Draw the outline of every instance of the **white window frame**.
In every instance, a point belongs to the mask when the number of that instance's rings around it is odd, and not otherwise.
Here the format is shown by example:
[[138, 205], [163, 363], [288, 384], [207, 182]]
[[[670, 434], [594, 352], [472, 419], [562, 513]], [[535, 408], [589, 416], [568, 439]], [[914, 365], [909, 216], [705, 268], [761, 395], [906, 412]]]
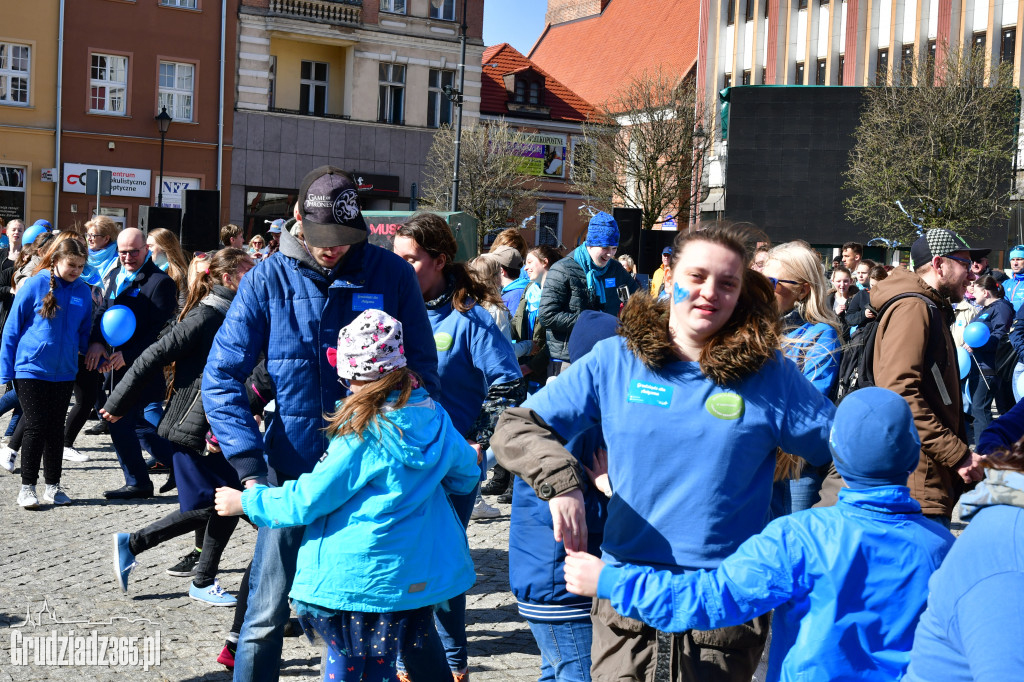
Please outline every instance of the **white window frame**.
[[[378, 122], [403, 126], [405, 118], [405, 92], [406, 64], [380, 62], [379, 67], [379, 87]], [[399, 102], [400, 120], [394, 120], [392, 115], [396, 97], [400, 98]], [[395, 69], [401, 69], [401, 80], [395, 80]], [[382, 75], [381, 70], [386, 71]], [[381, 116], [384, 112], [387, 116]]]
[[[0, 84], [4, 84], [0, 91], [0, 105], [23, 106], [29, 106], [31, 102], [31, 45], [8, 42], [0, 42], [0, 46], [3, 50], [3, 55], [0, 59]], [[13, 91], [12, 84], [13, 79], [23, 79], [25, 84], [24, 93], [24, 100], [13, 99], [11, 96]], [[24, 69], [11, 68], [13, 59], [20, 61], [24, 59]], [[24, 57], [14, 57], [12, 53], [15, 49], [19, 50], [23, 49], [27, 52]]]
[[455, 21], [455, 0], [443, 0], [443, 4], [439, 8], [435, 8], [432, 2], [429, 5], [429, 18], [446, 21]]
[[[453, 111], [452, 103], [444, 92], [445, 85], [454, 87], [456, 71], [441, 69], [430, 69], [428, 77], [428, 106], [427, 127], [438, 128], [446, 124], [451, 124]], [[447, 120], [443, 120], [442, 112], [447, 107]], [[434, 125], [431, 125], [430, 116], [434, 116]], [[435, 75], [437, 83], [435, 85]], [[448, 80], [446, 84], [446, 75]]]
[[555, 242], [551, 245], [556, 247], [563, 242], [562, 238], [564, 225], [564, 204], [560, 203], [538, 202], [537, 206], [535, 240], [535, 245], [539, 245], [543, 243], [551, 243], [541, 241], [541, 235], [544, 230], [541, 224], [541, 218], [544, 213], [557, 214], [557, 227], [556, 229]]
[[[127, 56], [98, 53], [91, 53], [90, 58], [90, 80], [89, 109], [90, 113], [95, 113], [122, 116], [127, 116], [128, 92], [128, 76], [129, 60]], [[111, 64], [112, 60], [123, 60], [124, 81], [110, 80]], [[94, 62], [98, 57], [108, 60], [105, 66], [101, 67], [104, 71], [106, 78], [94, 78]], [[107, 92], [104, 98], [104, 108], [98, 108], [94, 106], [95, 98], [92, 91], [97, 88], [105, 88]], [[117, 108], [109, 106], [113, 98], [110, 92], [112, 90], [122, 89], [121, 106]]]
[[[330, 67], [330, 63], [311, 60], [300, 60], [300, 98], [299, 109], [308, 113], [316, 115], [326, 114], [328, 110], [328, 106]], [[323, 88], [323, 111], [317, 112], [315, 108], [315, 103], [316, 99], [315, 94], [317, 88]], [[325, 77], [323, 81], [315, 79], [316, 71], [316, 67], [323, 64], [325, 71]], [[306, 63], [310, 64], [310, 78], [301, 78], [301, 67]], [[301, 98], [302, 86], [309, 86], [307, 102], [305, 102], [306, 107], [304, 110]]]
[[[183, 62], [160, 61], [158, 68], [158, 109], [162, 106], [166, 106], [168, 113], [175, 121], [184, 122], [190, 122], [194, 120], [195, 103], [195, 64]], [[172, 87], [168, 87], [162, 82], [164, 77], [163, 70], [165, 66], [173, 67]], [[190, 71], [187, 77], [191, 88], [182, 88], [180, 79], [186, 77], [181, 71]], [[187, 116], [185, 112], [187, 106]]]
[[198, 9], [198, 0], [159, 0], [159, 4], [162, 6], [189, 9]]
[[406, 15], [407, 4], [406, 0], [381, 0], [380, 11], [390, 13]]

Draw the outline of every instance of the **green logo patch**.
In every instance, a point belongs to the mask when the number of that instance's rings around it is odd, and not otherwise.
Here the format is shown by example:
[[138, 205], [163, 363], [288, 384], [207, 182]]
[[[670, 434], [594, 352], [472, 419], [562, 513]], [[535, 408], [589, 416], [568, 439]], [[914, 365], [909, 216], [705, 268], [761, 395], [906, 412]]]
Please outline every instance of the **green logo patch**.
[[742, 416], [744, 409], [744, 403], [743, 399], [740, 395], [733, 393], [718, 393], [708, 398], [705, 404], [705, 409], [714, 417], [725, 420], [735, 420]]
[[441, 352], [448, 351], [452, 348], [453, 342], [453, 338], [450, 334], [441, 332], [434, 335], [435, 342], [437, 351]]

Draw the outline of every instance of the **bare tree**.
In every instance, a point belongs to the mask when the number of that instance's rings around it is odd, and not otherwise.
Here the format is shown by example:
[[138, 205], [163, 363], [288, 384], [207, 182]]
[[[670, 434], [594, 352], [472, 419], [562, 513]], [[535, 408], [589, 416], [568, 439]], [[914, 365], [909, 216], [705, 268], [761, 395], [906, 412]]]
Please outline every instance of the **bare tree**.
[[[461, 141], [459, 210], [468, 213], [478, 220], [478, 246], [482, 251], [484, 234], [517, 225], [527, 216], [536, 213], [536, 179], [522, 172], [523, 162], [522, 151], [530, 142], [526, 135], [502, 122], [463, 127]], [[422, 198], [423, 205], [439, 212], [448, 210], [451, 192], [455, 149], [455, 132], [446, 126], [437, 131], [427, 157]]]
[[571, 158], [573, 183], [594, 207], [609, 210], [614, 205], [638, 208], [643, 212], [642, 229], [650, 229], [663, 220], [662, 216], [672, 209], [685, 218], [677, 223], [684, 224], [692, 203], [701, 200], [701, 182], [694, 182], [694, 169], [701, 169], [713, 143], [713, 125], [706, 106], [697, 100], [694, 82], [659, 69], [641, 75], [629, 82], [616, 97], [603, 107], [599, 120], [581, 125], [586, 144], [575, 146], [575, 158]]
[[1016, 123], [1017, 105], [1010, 64], [987, 68], [982, 53], [959, 53], [952, 49], [937, 67], [927, 56], [904, 68], [891, 87], [868, 88], [848, 171], [846, 187], [853, 192], [845, 203], [848, 219], [864, 226], [871, 235], [911, 243], [920, 229], [945, 228], [974, 239], [986, 234], [994, 220], [1008, 217], [1010, 207], [1012, 163], [1017, 137]]

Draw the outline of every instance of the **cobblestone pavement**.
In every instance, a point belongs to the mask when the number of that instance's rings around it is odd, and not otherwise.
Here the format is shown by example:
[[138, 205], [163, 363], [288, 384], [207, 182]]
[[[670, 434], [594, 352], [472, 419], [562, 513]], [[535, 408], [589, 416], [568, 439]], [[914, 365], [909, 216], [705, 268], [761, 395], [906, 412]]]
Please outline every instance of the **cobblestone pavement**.
[[[112, 566], [112, 533], [137, 530], [177, 508], [174, 492], [143, 501], [105, 501], [101, 491], [122, 486], [123, 479], [108, 437], [81, 434], [75, 445], [91, 459], [84, 463], [65, 462], [62, 482], [75, 504], [59, 509], [46, 504], [36, 511], [23, 510], [15, 503], [20, 484], [20, 456], [15, 476], [0, 469], [0, 680], [100, 680], [127, 679], [183, 681], [230, 680], [230, 675], [215, 661], [233, 617], [233, 609], [209, 607], [187, 597], [189, 578], [168, 577], [163, 571], [191, 549], [191, 535], [172, 540], [139, 556], [139, 566], [132, 572], [127, 597], [115, 585]], [[478, 582], [469, 594], [467, 610], [472, 677], [479, 682], [517, 682], [537, 679], [540, 659], [535, 643], [516, 610], [507, 583], [508, 506], [504, 504], [502, 518], [471, 523], [469, 536]], [[73, 631], [74, 636], [138, 637], [141, 652], [144, 637], [159, 638], [160, 662], [149, 667], [73, 665], [59, 666], [16, 665], [16, 653], [56, 632], [55, 639]], [[222, 560], [219, 579], [228, 592], [236, 592], [255, 540], [255, 530], [241, 522]], [[282, 679], [318, 679], [319, 648], [302, 638], [286, 638], [282, 661]], [[0, 434], [6, 426], [7, 418], [0, 420]], [[159, 487], [164, 476], [154, 478]], [[20, 642], [17, 652], [11, 646]]]

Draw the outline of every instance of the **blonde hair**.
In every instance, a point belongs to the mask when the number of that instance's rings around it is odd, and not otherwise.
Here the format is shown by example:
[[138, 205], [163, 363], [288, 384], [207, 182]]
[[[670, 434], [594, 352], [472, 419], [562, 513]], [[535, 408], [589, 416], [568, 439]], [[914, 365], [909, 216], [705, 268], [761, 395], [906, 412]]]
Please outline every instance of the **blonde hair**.
[[827, 303], [827, 298], [830, 287], [826, 281], [818, 254], [804, 244], [796, 242], [788, 242], [776, 246], [769, 251], [769, 260], [778, 261], [795, 280], [808, 285], [808, 295], [796, 302], [796, 308], [802, 318], [807, 322], [828, 324], [841, 336], [842, 328], [839, 319]]
[[624, 268], [629, 274], [634, 275], [636, 274], [636, 267], [634, 259], [628, 254], [620, 255], [617, 260], [622, 264]]
[[490, 253], [486, 253], [478, 256], [470, 261], [467, 265], [480, 282], [489, 287], [492, 291], [500, 293], [501, 266], [496, 256]]
[[384, 415], [384, 408], [392, 392], [397, 391], [399, 395], [396, 401], [390, 404], [390, 409], [398, 409], [406, 405], [413, 389], [421, 384], [414, 372], [407, 367], [402, 367], [386, 373], [382, 377], [364, 386], [362, 390], [346, 398], [336, 412], [325, 416], [328, 424], [325, 430], [330, 438], [352, 435], [364, 441], [367, 433], [380, 437], [382, 430], [382, 420], [391, 426], [395, 426]]
[[208, 272], [210, 258], [208, 254], [204, 253], [195, 256], [189, 264], [188, 269], [187, 281], [190, 291], [194, 286], [202, 274]]
[[96, 228], [96, 231], [104, 235], [112, 242], [116, 242], [120, 229], [117, 223], [110, 217], [101, 215], [93, 217], [88, 221], [84, 225], [86, 232], [92, 227]]
[[178, 239], [172, 231], [162, 228], [150, 230], [148, 237], [152, 237], [156, 243], [166, 254], [169, 263], [167, 274], [174, 280], [179, 292], [188, 292], [188, 267]]

